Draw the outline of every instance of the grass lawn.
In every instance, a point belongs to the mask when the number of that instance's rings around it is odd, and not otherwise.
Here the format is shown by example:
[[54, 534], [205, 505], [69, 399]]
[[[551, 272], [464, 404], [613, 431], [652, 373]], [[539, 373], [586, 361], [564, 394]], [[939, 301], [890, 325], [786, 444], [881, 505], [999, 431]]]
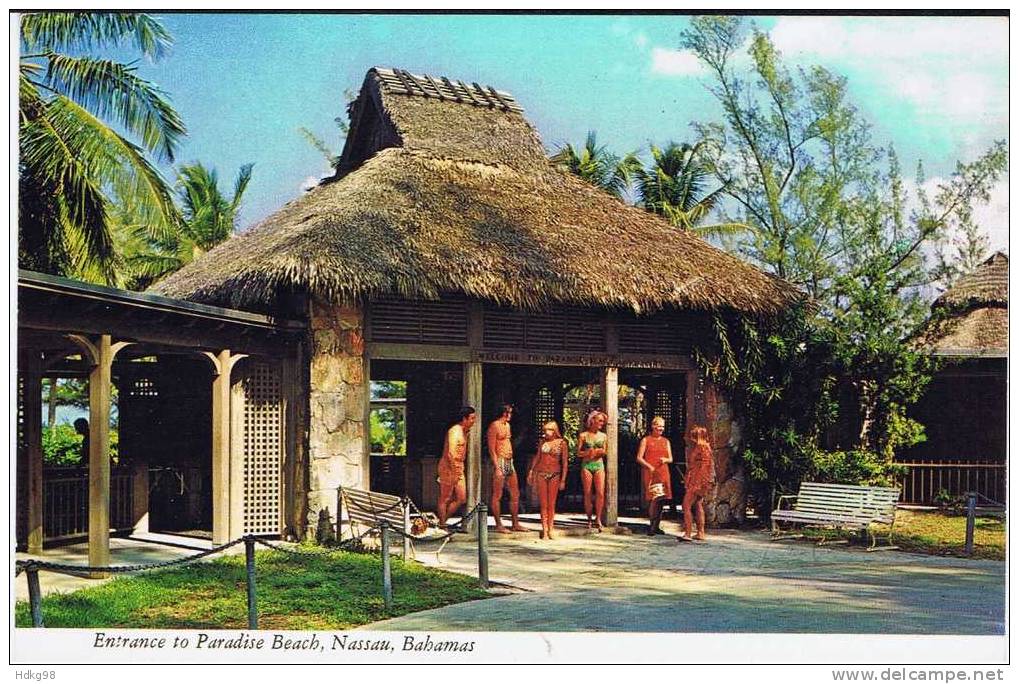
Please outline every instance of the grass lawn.
[[[894, 543], [904, 550], [939, 555], [964, 556], [966, 520], [965, 513], [933, 511], [898, 510], [894, 527]], [[973, 558], [1005, 560], [1005, 523], [1003, 515], [978, 515], [975, 520]], [[817, 539], [836, 536], [850, 536], [846, 533], [808, 528], [805, 532], [806, 536]]]
[[[488, 596], [475, 579], [392, 558], [394, 598], [393, 609], [386, 613], [381, 594], [381, 561], [378, 555], [338, 552], [320, 556], [294, 556], [273, 551], [256, 552], [256, 587], [260, 629], [303, 630], [347, 629], [381, 619]], [[43, 620], [46, 627], [169, 628], [204, 629], [247, 629], [244, 555], [217, 558], [211, 562], [118, 578], [91, 588], [43, 598]], [[32, 626], [27, 602], [19, 602], [15, 611], [17, 627]]]

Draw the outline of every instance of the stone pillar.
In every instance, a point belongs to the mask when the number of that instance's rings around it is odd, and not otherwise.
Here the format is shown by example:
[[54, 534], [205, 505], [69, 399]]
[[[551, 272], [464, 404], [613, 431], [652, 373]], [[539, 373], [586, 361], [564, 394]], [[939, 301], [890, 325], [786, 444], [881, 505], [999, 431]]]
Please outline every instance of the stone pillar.
[[312, 341], [309, 388], [309, 435], [307, 508], [303, 532], [306, 537], [319, 529], [328, 529], [328, 525], [319, 526], [320, 517], [329, 518], [329, 525], [335, 525], [336, 488], [341, 485], [364, 487], [370, 482], [368, 468], [367, 410], [370, 399], [363, 338], [363, 313], [360, 307], [348, 305], [332, 305], [316, 299], [312, 301], [310, 313]]
[[43, 524], [43, 459], [42, 436], [41, 367], [41, 360], [37, 352], [27, 357], [23, 372], [24, 385], [23, 392], [24, 439], [26, 444], [27, 475], [27, 553], [38, 554], [43, 550], [44, 529]]
[[716, 471], [716, 487], [704, 500], [706, 522], [710, 527], [744, 522], [746, 509], [746, 489], [744, 473], [736, 458], [741, 440], [740, 426], [734, 414], [733, 407], [722, 390], [695, 371], [688, 372], [687, 387], [688, 425], [701, 425], [708, 429]]
[[[482, 499], [482, 487], [483, 417], [482, 413], [483, 389], [482, 383], [483, 373], [483, 365], [478, 362], [466, 362], [463, 368], [463, 404], [475, 407], [477, 418], [468, 436], [468, 447], [466, 457], [465, 475], [467, 492], [467, 511], [472, 510]], [[476, 532], [476, 527], [472, 522], [469, 529]]]
[[607, 422], [605, 430], [607, 437], [605, 500], [605, 524], [612, 527], [618, 523], [618, 447], [619, 425], [618, 397], [619, 393], [618, 376], [618, 368], [612, 367], [603, 368], [601, 387], [601, 394], [605, 412], [607, 416]]

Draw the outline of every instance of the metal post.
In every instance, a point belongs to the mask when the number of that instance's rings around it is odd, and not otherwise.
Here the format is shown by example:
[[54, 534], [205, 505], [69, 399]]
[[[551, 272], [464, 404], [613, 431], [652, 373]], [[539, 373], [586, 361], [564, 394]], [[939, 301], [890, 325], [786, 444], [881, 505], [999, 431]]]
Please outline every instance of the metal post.
[[487, 507], [484, 503], [478, 505], [477, 514], [478, 566], [478, 576], [480, 587], [486, 590], [489, 586], [488, 543], [487, 511]]
[[391, 566], [390, 564], [388, 531], [389, 525], [388, 521], [382, 520], [380, 524], [382, 562], [383, 584], [383, 595], [385, 608], [387, 611], [391, 610], [393, 597], [392, 592]]
[[410, 506], [410, 500], [405, 497], [402, 504], [403, 508], [403, 559], [405, 562], [409, 560], [411, 551], [410, 545], [411, 541], [410, 537], [411, 533]]
[[252, 630], [258, 630], [258, 622], [256, 598], [255, 571], [255, 559], [254, 538], [247, 535], [244, 539], [246, 560], [247, 592], [248, 628]]
[[27, 578], [33, 627], [38, 628], [44, 627], [41, 608], [41, 592], [38, 574], [38, 569], [30, 564], [26, 569]]
[[967, 492], [967, 516], [966, 525], [965, 548], [965, 553], [968, 557], [973, 554], [975, 519], [976, 497], [976, 492]]

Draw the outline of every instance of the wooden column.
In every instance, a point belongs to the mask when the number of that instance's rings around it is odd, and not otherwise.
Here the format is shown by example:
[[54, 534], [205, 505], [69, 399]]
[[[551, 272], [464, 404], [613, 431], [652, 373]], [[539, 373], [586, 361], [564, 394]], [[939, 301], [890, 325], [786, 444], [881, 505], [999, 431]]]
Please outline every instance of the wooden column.
[[41, 360], [38, 353], [33, 353], [26, 361], [23, 371], [23, 401], [24, 437], [26, 445], [27, 475], [27, 552], [31, 554], [42, 553], [44, 533], [43, 522], [43, 460], [42, 437]]
[[[113, 343], [110, 335], [100, 335], [90, 342], [93, 365], [89, 378], [89, 540], [89, 566], [107, 566], [110, 561], [110, 481], [111, 473], [109, 449], [109, 427], [111, 408], [112, 364], [117, 351], [130, 344], [125, 342]], [[92, 573], [93, 578], [106, 577], [108, 573]]]
[[228, 391], [230, 399], [229, 408], [229, 480], [227, 501], [228, 515], [228, 540], [238, 539], [245, 534], [244, 516], [245, 512], [244, 495], [245, 480], [244, 475], [245, 447], [245, 416], [246, 400], [244, 386], [233, 373]]
[[[475, 408], [477, 415], [475, 423], [468, 436], [468, 446], [465, 471], [467, 494], [467, 511], [472, 509], [481, 501], [482, 491], [482, 427], [483, 423], [482, 408], [482, 378], [483, 370], [481, 362], [468, 362], [463, 365], [463, 403]], [[476, 531], [476, 526], [472, 523], [469, 530]]]
[[206, 351], [206, 356], [212, 361], [214, 373], [212, 392], [212, 502], [213, 544], [218, 545], [231, 540], [231, 512], [234, 505], [231, 484], [231, 377], [233, 365], [245, 355], [232, 355], [230, 350], [223, 350], [215, 354]]
[[361, 487], [366, 490], [370, 490], [371, 456], [370, 414], [371, 410], [370, 402], [371, 398], [371, 360], [366, 350], [363, 354], [363, 390], [362, 413], [363, 427], [361, 465]]
[[605, 503], [605, 524], [612, 527], [618, 523], [618, 447], [619, 425], [618, 396], [619, 392], [618, 375], [618, 368], [612, 367], [603, 368], [601, 388], [601, 394], [605, 412], [607, 416], [607, 424], [605, 430], [607, 437]]
[[134, 534], [144, 534], [149, 532], [149, 462], [143, 453], [132, 454], [132, 518]]

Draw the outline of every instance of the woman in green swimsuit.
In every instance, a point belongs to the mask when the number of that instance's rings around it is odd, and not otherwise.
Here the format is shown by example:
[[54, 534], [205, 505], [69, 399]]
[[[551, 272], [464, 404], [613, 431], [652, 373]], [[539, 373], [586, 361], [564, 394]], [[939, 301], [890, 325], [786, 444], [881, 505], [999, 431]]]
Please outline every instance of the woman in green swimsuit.
[[588, 415], [585, 425], [587, 429], [578, 436], [578, 454], [581, 460], [581, 473], [584, 495], [584, 504], [588, 527], [592, 528], [592, 511], [594, 514], [594, 522], [600, 532], [603, 528], [602, 517], [605, 498], [605, 461], [607, 437], [603, 430], [607, 421], [607, 416], [599, 410], [594, 410]]

